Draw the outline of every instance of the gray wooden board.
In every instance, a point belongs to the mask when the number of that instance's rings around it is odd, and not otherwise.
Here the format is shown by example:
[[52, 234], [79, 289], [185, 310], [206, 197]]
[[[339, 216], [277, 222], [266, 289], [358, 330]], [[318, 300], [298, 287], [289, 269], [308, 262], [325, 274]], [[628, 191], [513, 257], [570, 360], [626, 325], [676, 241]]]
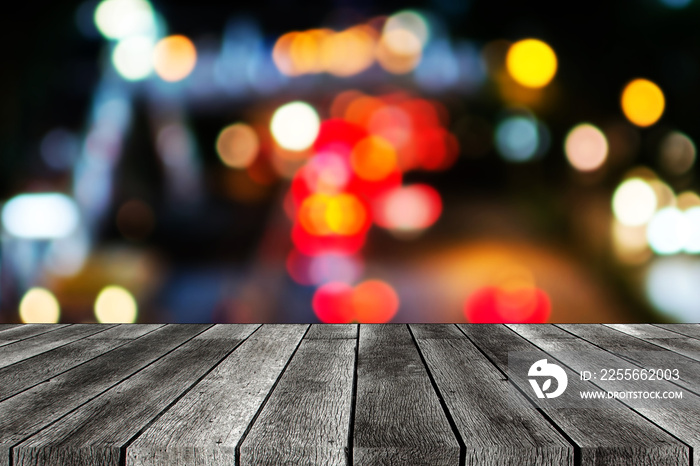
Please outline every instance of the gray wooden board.
[[133, 340], [153, 331], [163, 326], [165, 324], [121, 324], [104, 331], [93, 335], [87, 338], [90, 339], [94, 339]]
[[[686, 336], [647, 324], [609, 324], [605, 326], [615, 329], [620, 332], [637, 337], [658, 346], [695, 360], [700, 362], [700, 339], [689, 338]], [[650, 332], [645, 328], [656, 329]], [[700, 385], [695, 387], [700, 389]]]
[[105, 465], [118, 466], [120, 462], [121, 448], [142, 429], [218, 363], [234, 350], [236, 346], [256, 329], [258, 325], [217, 325], [185, 343], [160, 359], [64, 417], [60, 422], [47, 427], [13, 448], [14, 466], [69, 464], [79, 466]]
[[52, 331], [44, 333], [0, 347], [0, 368], [8, 366], [17, 362], [31, 357], [105, 330], [115, 325], [113, 324], [76, 324], [59, 328]]
[[0, 324], [0, 333], [1, 333], [6, 330], [24, 325], [22, 324], [12, 324], [2, 323], [4, 324]]
[[48, 332], [54, 331], [69, 325], [67, 324], [25, 324], [20, 326], [8, 328], [0, 332], [0, 346], [2, 346]]
[[307, 339], [357, 339], [358, 326], [357, 324], [313, 324], [304, 338]]
[[209, 325], [191, 325], [168, 325], [125, 345], [86, 362], [47, 381], [0, 402], [0, 466], [9, 464], [10, 448], [73, 410], [174, 349], [211, 326]]
[[350, 420], [356, 344], [355, 340], [304, 339], [241, 446], [240, 451], [240, 465], [314, 464], [321, 465], [343, 465], [347, 463], [346, 453]]
[[360, 326], [356, 402], [353, 438], [353, 459], [355, 464], [363, 465], [372, 464], [455, 465], [459, 463], [460, 447], [434, 389], [406, 325], [388, 324], [364, 324]]
[[[564, 352], [565, 360], [559, 359], [561, 363], [565, 364], [575, 371], [587, 370], [594, 368], [635, 369], [637, 366], [553, 325], [526, 325], [510, 324], [508, 326], [546, 352]], [[700, 397], [684, 389], [682, 400], [662, 402], [643, 398], [626, 398], [619, 400], [697, 451], [700, 445]], [[636, 390], [662, 391], [679, 391], [679, 386], [663, 380], [646, 381], [638, 380], [633, 383]], [[630, 383], [623, 380], [603, 380], [599, 378], [591, 383], [606, 391], [624, 391], [629, 390]], [[546, 335], [559, 332], [560, 338], [553, 340]]]
[[466, 465], [502, 466], [506, 465], [519, 466], [574, 465], [574, 449], [537, 410], [522, 407], [528, 403], [520, 393], [509, 387], [502, 373], [453, 325], [433, 325], [411, 325], [419, 347], [466, 447]]
[[[677, 466], [689, 464], [689, 448], [643, 417], [635, 413], [617, 400], [600, 400], [600, 409], [563, 408], [554, 406], [541, 408], [542, 412], [556, 424], [580, 449], [581, 465], [609, 465], [614, 466], [633, 465], [638, 466], [673, 465]], [[509, 329], [500, 325], [463, 324], [458, 326], [489, 358], [499, 369], [506, 373], [508, 369], [508, 352], [536, 352], [546, 359], [549, 355]], [[569, 379], [569, 390], [587, 390], [593, 388], [590, 383], [581, 381], [576, 373], [569, 369], [565, 368]], [[535, 397], [527, 379], [515, 377], [511, 374], [510, 381], [529, 397]], [[554, 335], [560, 340], [562, 335]]]
[[682, 335], [689, 336], [695, 338], [700, 338], [700, 324], [654, 324], [659, 327]]
[[599, 324], [558, 324], [559, 327], [611, 353], [618, 355], [644, 369], [679, 369], [679, 379], [671, 382], [696, 394], [700, 391], [700, 362], [665, 349], [654, 344], [617, 331]]
[[127, 449], [127, 466], [211, 466], [234, 463], [236, 446], [278, 378], [307, 329], [308, 325], [290, 324], [263, 325], [189, 392], [144, 431]]

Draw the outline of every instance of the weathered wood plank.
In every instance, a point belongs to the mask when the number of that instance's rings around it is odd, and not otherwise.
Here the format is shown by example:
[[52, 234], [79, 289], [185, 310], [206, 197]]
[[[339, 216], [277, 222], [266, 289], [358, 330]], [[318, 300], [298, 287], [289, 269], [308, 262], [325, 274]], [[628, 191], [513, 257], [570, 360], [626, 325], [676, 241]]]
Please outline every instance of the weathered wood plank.
[[240, 448], [240, 465], [310, 464], [343, 465], [347, 462], [346, 454], [350, 421], [356, 345], [356, 340], [304, 339]]
[[[700, 362], [700, 339], [688, 338], [687, 336], [672, 332], [668, 330], [647, 324], [606, 324], [606, 326], [623, 333], [637, 337], [658, 346], [695, 360]], [[647, 331], [648, 327], [654, 329], [653, 331]], [[649, 335], [656, 335], [654, 338]], [[700, 389], [700, 385], [696, 388]]]
[[[636, 369], [635, 365], [559, 328], [552, 325], [522, 325], [512, 324], [508, 326], [546, 352], [564, 352], [560, 362], [568, 366], [575, 371], [588, 370], [592, 368]], [[700, 446], [700, 397], [684, 389], [682, 401], [661, 403], [657, 400], [652, 400], [641, 398], [625, 398], [620, 401], [693, 448], [692, 455]], [[648, 381], [639, 380], [634, 382], [635, 390], [652, 391], [678, 391], [679, 387], [669, 382], [660, 380]], [[593, 384], [607, 391], [622, 391], [629, 390], [629, 382], [617, 380], [603, 380], [599, 377]], [[543, 335], [558, 332], [560, 339], [553, 340]]]
[[677, 385], [683, 387], [697, 395], [700, 390], [700, 362], [665, 349], [646, 341], [598, 324], [558, 324], [559, 327], [611, 353], [618, 355], [642, 368], [649, 369], [679, 369], [679, 379], [672, 382]]
[[304, 339], [357, 339], [358, 325], [356, 324], [312, 324]]
[[420, 350], [460, 434], [466, 446], [466, 464], [501, 466], [505, 464], [527, 466], [574, 465], [574, 447], [565, 440], [538, 411], [525, 407], [528, 402], [521, 394], [509, 387], [501, 372], [453, 325], [435, 325], [409, 326], [420, 330], [415, 335]]
[[307, 325], [281, 325], [265, 325], [258, 330], [183, 397], [140, 435], [127, 449], [127, 466], [213, 466], [223, 464], [234, 464], [236, 447], [307, 330]]
[[[600, 400], [600, 409], [594, 409], [543, 407], [542, 412], [554, 422], [578, 447], [582, 466], [604, 465], [619, 466], [627, 465], [644, 466], [664, 465], [669, 466], [687, 466], [689, 462], [689, 448], [643, 417], [633, 412], [617, 400]], [[552, 359], [549, 355], [509, 329], [500, 325], [463, 324], [459, 326], [465, 333], [490, 359], [499, 369], [506, 373], [508, 369], [508, 352], [534, 352], [538, 357]], [[568, 390], [576, 392], [595, 388], [588, 382], [581, 381], [576, 373], [564, 366], [569, 380]], [[511, 373], [510, 381], [518, 387], [527, 396], [534, 399], [530, 385], [526, 378], [521, 378]], [[559, 340], [563, 338], [559, 335], [554, 335]]]
[[6, 330], [10, 330], [9, 329], [21, 326], [23, 324], [14, 324], [2, 323], [4, 324], [0, 324], [0, 333], [1, 333]]
[[69, 325], [67, 324], [25, 324], [6, 329], [0, 333], [0, 347], [11, 343], [29, 338], [48, 332], [54, 331]]
[[8, 366], [17, 362], [31, 357], [105, 330], [115, 325], [113, 324], [75, 324], [44, 333], [0, 347], [0, 368]]
[[408, 329], [405, 325], [391, 324], [375, 325], [360, 325], [356, 404], [353, 438], [353, 461], [357, 465], [376, 464], [453, 465], [459, 464], [460, 446], [436, 394]]
[[88, 337], [88, 339], [96, 339], [133, 340], [149, 333], [163, 326], [165, 324], [121, 324], [107, 330]]
[[653, 324], [659, 327], [682, 335], [689, 336], [695, 338], [700, 338], [700, 324]]
[[[53, 377], [129, 342], [128, 335], [134, 339], [143, 335], [145, 330], [153, 331], [163, 325], [129, 325], [116, 326], [49, 351], [40, 354], [0, 369], [0, 401]], [[107, 334], [116, 335], [111, 331], [124, 327], [116, 333], [117, 338], [100, 338]]]
[[[0, 464], [8, 464], [12, 447], [86, 402], [138, 371], [208, 328], [211, 325], [175, 325], [166, 326], [116, 349], [95, 358], [47, 381], [0, 402]], [[167, 386], [167, 381], [160, 382]]]
[[255, 325], [218, 325], [185, 343], [160, 359], [64, 417], [59, 422], [49, 426], [13, 448], [14, 464], [18, 466], [68, 464], [77, 466], [106, 465], [119, 466], [121, 448], [150, 422], [231, 352], [259, 326]]

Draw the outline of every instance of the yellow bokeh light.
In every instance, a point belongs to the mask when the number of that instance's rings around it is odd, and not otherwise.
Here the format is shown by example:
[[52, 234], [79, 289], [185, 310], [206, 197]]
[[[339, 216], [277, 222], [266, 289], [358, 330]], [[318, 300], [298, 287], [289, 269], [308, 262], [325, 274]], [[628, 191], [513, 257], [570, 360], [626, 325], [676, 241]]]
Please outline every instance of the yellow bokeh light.
[[242, 123], [238, 123], [227, 127], [219, 134], [216, 143], [216, 149], [222, 162], [228, 166], [234, 168], [244, 168], [249, 166], [255, 159], [259, 151], [259, 139], [256, 132], [248, 125]]
[[394, 29], [384, 32], [378, 44], [376, 52], [376, 57], [379, 64], [387, 71], [394, 74], [404, 74], [409, 72], [416, 68], [420, 61], [422, 56], [422, 45], [419, 38], [412, 32], [406, 29]]
[[58, 301], [50, 291], [42, 288], [30, 288], [21, 300], [19, 307], [19, 315], [23, 323], [57, 323], [60, 316], [60, 309]]
[[153, 65], [156, 72], [163, 80], [171, 82], [179, 81], [187, 77], [192, 71], [196, 65], [197, 57], [196, 48], [190, 39], [182, 35], [174, 35], [161, 39], [155, 46], [153, 52]]
[[515, 81], [524, 86], [534, 88], [540, 88], [546, 86], [555, 76], [557, 69], [557, 58], [555, 53], [551, 47], [546, 43], [536, 39], [524, 39], [513, 44], [509, 49], [506, 58], [506, 66], [510, 75]]
[[351, 164], [353, 169], [358, 176], [363, 179], [373, 181], [381, 180], [385, 178], [397, 168], [397, 156], [394, 147], [384, 138], [377, 136], [370, 136], [358, 142], [351, 154]]
[[373, 64], [376, 44], [376, 32], [370, 26], [357, 26], [331, 35], [324, 40], [321, 47], [321, 59], [324, 70], [334, 75], [343, 77], [355, 75], [367, 69]]
[[104, 288], [99, 294], [96, 300], [94, 309], [97, 320], [101, 323], [132, 323], [136, 320], [138, 311], [136, 301], [129, 291], [122, 287], [112, 285]]
[[660, 88], [654, 83], [645, 79], [634, 79], [624, 88], [621, 99], [621, 103], [623, 111], [628, 120], [634, 124], [641, 127], [646, 127], [652, 125], [658, 121], [664, 112], [665, 106], [665, 100], [664, 95]]
[[325, 219], [328, 226], [332, 232], [341, 235], [353, 235], [360, 231], [364, 225], [367, 216], [365, 209], [361, 203], [354, 195], [346, 193], [342, 193], [331, 198], [327, 206], [325, 213]]

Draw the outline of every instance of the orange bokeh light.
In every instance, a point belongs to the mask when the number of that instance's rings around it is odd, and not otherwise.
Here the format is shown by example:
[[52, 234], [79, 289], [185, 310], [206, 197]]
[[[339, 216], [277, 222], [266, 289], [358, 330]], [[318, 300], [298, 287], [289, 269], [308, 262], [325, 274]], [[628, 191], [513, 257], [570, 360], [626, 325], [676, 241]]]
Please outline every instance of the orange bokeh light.
[[390, 321], [398, 311], [400, 302], [397, 294], [393, 288], [388, 284], [380, 280], [368, 280], [357, 285], [352, 291], [351, 299], [355, 320], [361, 323], [385, 323]]
[[196, 65], [197, 57], [196, 48], [190, 39], [182, 35], [173, 35], [161, 39], [155, 46], [153, 50], [153, 65], [156, 72], [163, 80], [171, 82], [179, 81], [187, 77], [192, 71]]
[[352, 152], [351, 157], [351, 164], [354, 171], [359, 177], [365, 180], [376, 181], [381, 180], [385, 178], [397, 168], [397, 158], [396, 151], [390, 142], [383, 138], [378, 136], [370, 136], [357, 143]]

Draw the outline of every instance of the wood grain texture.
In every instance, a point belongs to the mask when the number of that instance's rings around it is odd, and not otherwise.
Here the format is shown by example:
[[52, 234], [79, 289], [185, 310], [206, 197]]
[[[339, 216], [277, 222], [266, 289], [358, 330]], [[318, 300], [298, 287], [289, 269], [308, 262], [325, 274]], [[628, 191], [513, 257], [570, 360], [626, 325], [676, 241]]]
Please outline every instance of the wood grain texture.
[[13, 448], [14, 464], [23, 466], [67, 464], [78, 466], [104, 465], [119, 466], [121, 448], [181, 395], [224, 358], [256, 329], [258, 325], [238, 325], [232, 326], [218, 325], [202, 333], [61, 419], [60, 423], [49, 426]]
[[[562, 408], [544, 406], [541, 411], [558, 426], [579, 447], [581, 465], [610, 465], [615, 466], [632, 465], [647, 466], [662, 465], [673, 466], [688, 465], [690, 453], [688, 447], [643, 417], [635, 413], [617, 400], [601, 400], [600, 409]], [[551, 358], [548, 354], [536, 347], [528, 341], [502, 325], [463, 324], [458, 327], [506, 374], [508, 369], [508, 352], [535, 352], [537, 358]], [[566, 390], [581, 391], [595, 388], [588, 382], [580, 381], [578, 374], [564, 366], [570, 384]], [[526, 377], [519, 377], [511, 372], [510, 381], [519, 388], [527, 397], [535, 397]], [[553, 335], [558, 339], [566, 338], [561, 335]]]
[[410, 326], [421, 329], [415, 335], [419, 347], [466, 447], [466, 464], [493, 466], [511, 465], [516, 466], [574, 465], [574, 448], [551, 425], [538, 411], [527, 407], [528, 402], [520, 393], [510, 387], [500, 371], [453, 325], [436, 325]]
[[90, 339], [101, 339], [124, 340], [133, 340], [164, 326], [164, 324], [120, 324], [102, 332], [93, 335], [87, 338]]
[[682, 335], [689, 336], [695, 338], [700, 338], [700, 324], [694, 323], [696, 324], [654, 324], [659, 327]]
[[[561, 361], [575, 371], [587, 370], [604, 367], [618, 369], [634, 369], [639, 367], [553, 325], [543, 325], [529, 326], [513, 324], [508, 326], [546, 352], [564, 352]], [[682, 400], [662, 402], [658, 400], [627, 398], [619, 400], [686, 444], [692, 447], [694, 456], [700, 444], [700, 397], [684, 389]], [[632, 385], [635, 390], [652, 391], [679, 391], [679, 386], [663, 380], [646, 381], [638, 380]], [[599, 377], [593, 384], [606, 391], [625, 391], [630, 389], [630, 382], [622, 380], [603, 380]], [[554, 341], [542, 335], [558, 333], [561, 337]]]
[[431, 383], [408, 329], [405, 325], [389, 324], [366, 324], [360, 325], [356, 404], [353, 439], [353, 461], [357, 465], [394, 464], [427, 465], [455, 465], [459, 463], [460, 447]]
[[670, 368], [679, 370], [679, 380], [672, 381], [672, 383], [697, 394], [700, 390], [700, 362], [695, 360], [664, 349], [654, 344], [598, 324], [559, 324], [557, 326], [609, 352], [622, 357], [635, 364], [640, 368], [651, 369], [665, 369]]
[[76, 324], [58, 328], [54, 330], [47, 332], [0, 347], [0, 368], [5, 367], [20, 361], [86, 337], [108, 329], [114, 326], [114, 324]]
[[10, 330], [9, 329], [22, 326], [24, 324], [14, 324], [2, 323], [4, 324], [0, 324], [0, 333], [1, 333], [6, 330]]
[[265, 325], [258, 330], [202, 380], [197, 385], [143, 432], [127, 449], [127, 466], [211, 466], [223, 464], [234, 464], [236, 448], [243, 434], [269, 393], [307, 329], [307, 325]]
[[3, 330], [0, 334], [0, 346], [2, 346], [48, 332], [54, 331], [69, 325], [67, 324], [26, 324], [18, 326], [12, 326]]
[[0, 402], [0, 465], [8, 464], [11, 448], [51, 423], [138, 371], [208, 328], [211, 325], [169, 325], [82, 364], [47, 381]]
[[[623, 333], [637, 337], [660, 347], [695, 360], [700, 362], [700, 339], [695, 339], [657, 327], [647, 324], [608, 324], [606, 326]], [[650, 327], [653, 331], [647, 331]], [[700, 389], [700, 386], [696, 388]]]
[[312, 324], [304, 339], [350, 339], [357, 340], [358, 325], [356, 324]]
[[344, 465], [347, 461], [346, 454], [350, 419], [356, 345], [356, 340], [304, 339], [240, 448], [240, 465], [314, 464], [323, 465]]

